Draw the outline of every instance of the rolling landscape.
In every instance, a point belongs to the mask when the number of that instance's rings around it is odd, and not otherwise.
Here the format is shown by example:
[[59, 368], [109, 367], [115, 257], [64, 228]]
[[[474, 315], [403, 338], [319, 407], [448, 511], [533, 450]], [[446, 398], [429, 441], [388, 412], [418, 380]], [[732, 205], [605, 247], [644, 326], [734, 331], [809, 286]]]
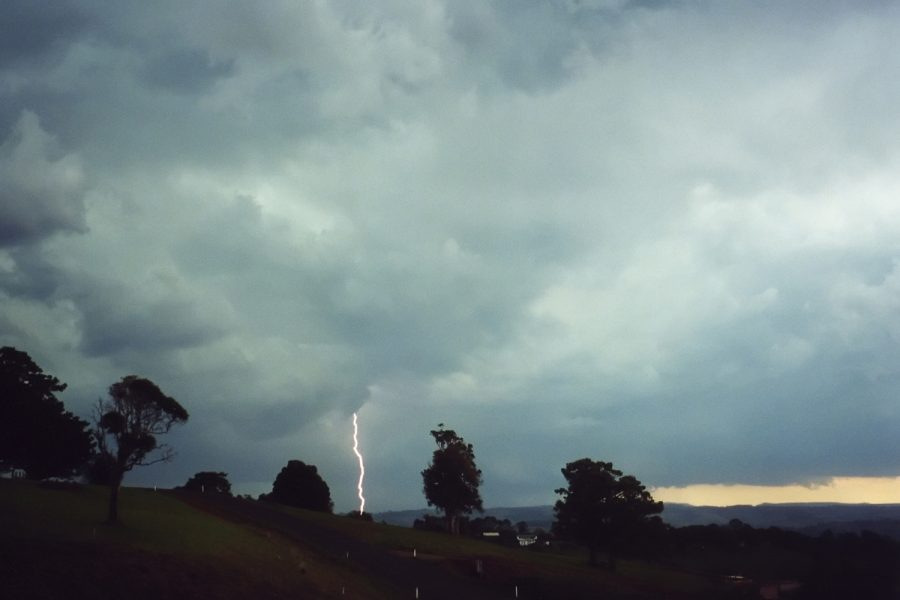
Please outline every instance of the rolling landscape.
[[[679, 528], [651, 557], [621, 560], [616, 571], [587, 566], [585, 550], [570, 544], [553, 542], [549, 547], [525, 548], [309, 511], [223, 494], [123, 487], [120, 525], [105, 523], [106, 487], [0, 480], [0, 597], [42, 600], [66, 597], [99, 599], [254, 598], [359, 598], [369, 600], [393, 598], [698, 598], [755, 598], [781, 585], [784, 598], [844, 597], [893, 598], [897, 591], [898, 545], [881, 538], [850, 536], [838, 557], [848, 580], [831, 578], [823, 587], [822, 552], [828, 547], [803, 534], [789, 535], [734, 525]], [[831, 507], [817, 507], [823, 517], [870, 518], [880, 507]], [[540, 519], [548, 507], [488, 510], [502, 519]], [[736, 509], [696, 509], [695, 518], [711, 510], [724, 519], [735, 514], [752, 516], [747, 506]], [[875, 554], [884, 560], [874, 566], [860, 561]], [[867, 596], [842, 596], [845, 589], [862, 590]], [[817, 595], [802, 595], [804, 584]]]
[[[663, 592], [675, 598], [714, 597], [724, 589], [721, 583], [701, 576], [639, 562], [625, 563], [617, 574], [585, 567], [583, 553], [541, 553], [358, 520], [213, 495], [186, 494], [125, 487], [120, 526], [103, 524], [107, 489], [95, 486], [52, 489], [30, 482], [0, 481], [0, 525], [5, 533], [0, 540], [0, 597], [25, 599], [84, 598], [129, 598], [158, 600], [168, 598], [410, 598], [436, 598], [513, 598], [517, 585], [519, 598], [590, 597], [601, 591], [611, 598], [652, 598]], [[482, 563], [482, 576], [475, 575], [476, 560]]]
[[0, 0], [0, 600], [519, 600], [900, 600], [900, 2], [696, 0], [160, 0]]
[[[666, 503], [662, 515], [663, 519], [672, 526], [679, 527], [695, 525], [726, 525], [735, 518], [755, 528], [775, 527], [803, 532], [815, 535], [831, 529], [834, 533], [871, 531], [900, 541], [900, 504], [793, 503], [783, 504], [741, 505], [721, 507]], [[532, 528], [550, 530], [553, 519], [553, 507], [549, 505], [526, 507], [499, 507], [486, 509], [484, 515], [507, 520], [513, 523], [524, 521]], [[412, 510], [392, 511], [374, 514], [375, 519], [389, 524], [411, 527], [416, 519], [432, 511], [426, 508]]]

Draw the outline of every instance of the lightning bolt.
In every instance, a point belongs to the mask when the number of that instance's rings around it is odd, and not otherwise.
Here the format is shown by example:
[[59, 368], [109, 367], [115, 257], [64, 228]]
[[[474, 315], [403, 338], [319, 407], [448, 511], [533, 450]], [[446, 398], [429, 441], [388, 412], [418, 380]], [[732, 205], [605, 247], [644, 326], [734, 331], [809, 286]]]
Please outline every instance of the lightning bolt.
[[363, 457], [358, 448], [358, 429], [357, 414], [353, 412], [353, 451], [357, 457], [359, 462], [360, 473], [357, 487], [358, 489], [358, 496], [360, 500], [359, 514], [364, 514], [365, 500], [363, 493], [363, 482], [365, 473]]

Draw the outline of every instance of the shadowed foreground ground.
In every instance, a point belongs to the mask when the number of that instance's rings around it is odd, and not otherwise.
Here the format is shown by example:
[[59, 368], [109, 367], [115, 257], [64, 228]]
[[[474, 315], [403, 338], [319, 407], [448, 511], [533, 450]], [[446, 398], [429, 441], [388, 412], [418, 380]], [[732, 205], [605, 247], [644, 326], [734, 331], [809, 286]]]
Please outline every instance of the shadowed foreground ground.
[[[421, 599], [452, 600], [463, 598], [476, 600], [512, 597], [513, 587], [505, 590], [496, 582], [475, 576], [475, 559], [467, 561], [437, 560], [433, 557], [421, 556], [414, 558], [411, 551], [391, 552], [311, 520], [297, 518], [276, 505], [211, 495], [179, 494], [186, 502], [225, 518], [273, 530], [316, 552], [320, 557], [347, 565], [351, 570], [363, 572], [373, 579], [394, 598], [414, 598], [417, 587]], [[353, 581], [347, 583], [347, 587], [352, 589]]]
[[[537, 552], [502, 547], [479, 541], [298, 510], [267, 503], [219, 496], [132, 488], [122, 489], [121, 525], [105, 525], [106, 489], [92, 485], [55, 490], [32, 482], [0, 482], [0, 598], [39, 600], [66, 598], [161, 600], [188, 598], [243, 599], [345, 599], [373, 600], [415, 598], [417, 588], [421, 600], [514, 598], [516, 588], [521, 599], [723, 598], [722, 588], [690, 573], [638, 562], [624, 564], [621, 574], [586, 568], [581, 553]], [[476, 574], [476, 560], [481, 562], [483, 573]]]

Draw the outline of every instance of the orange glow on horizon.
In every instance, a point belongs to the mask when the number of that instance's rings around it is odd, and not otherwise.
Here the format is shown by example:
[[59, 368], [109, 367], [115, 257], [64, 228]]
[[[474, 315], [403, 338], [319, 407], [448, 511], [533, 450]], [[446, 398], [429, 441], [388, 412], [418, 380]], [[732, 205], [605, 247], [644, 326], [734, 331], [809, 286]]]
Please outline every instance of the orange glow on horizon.
[[900, 503], [900, 477], [835, 477], [824, 482], [805, 485], [797, 484], [781, 486], [710, 484], [699, 484], [680, 487], [659, 487], [651, 490], [654, 499], [666, 502], [690, 504], [700, 506], [754, 505], [766, 503], [864, 503], [877, 504]]

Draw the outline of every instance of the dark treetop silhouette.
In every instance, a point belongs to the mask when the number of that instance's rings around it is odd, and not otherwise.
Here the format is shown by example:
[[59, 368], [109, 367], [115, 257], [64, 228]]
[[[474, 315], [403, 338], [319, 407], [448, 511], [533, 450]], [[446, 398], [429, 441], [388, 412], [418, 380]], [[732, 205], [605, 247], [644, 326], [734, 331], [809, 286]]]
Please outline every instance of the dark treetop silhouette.
[[212, 472], [204, 471], [197, 473], [189, 479], [180, 489], [197, 492], [208, 493], [219, 493], [231, 496], [231, 485], [227, 478], [227, 473], [223, 472]]
[[67, 476], [87, 462], [92, 452], [93, 442], [86, 422], [64, 409], [63, 403], [56, 398], [55, 393], [63, 391], [67, 386], [54, 377], [44, 373], [28, 354], [11, 347], [2, 347], [0, 351], [0, 447], [0, 459], [14, 466], [24, 468], [29, 477], [37, 479], [54, 475]]
[[437, 507], [444, 512], [450, 533], [459, 533], [458, 519], [460, 515], [483, 510], [479, 489], [481, 482], [481, 471], [476, 468], [473, 446], [467, 443], [452, 430], [445, 430], [441, 422], [439, 429], [430, 431], [438, 447], [434, 452], [431, 463], [422, 473], [424, 485], [423, 489], [428, 505]]
[[135, 467], [168, 461], [174, 457], [174, 452], [168, 445], [157, 443], [157, 437], [168, 432], [174, 424], [187, 422], [189, 416], [186, 410], [173, 398], [166, 395], [150, 380], [131, 375], [110, 386], [108, 400], [98, 400], [95, 412], [95, 435], [100, 453], [109, 469], [110, 494], [108, 520], [115, 523], [118, 519], [118, 493], [125, 473]]
[[639, 480], [614, 468], [612, 463], [585, 458], [567, 464], [561, 471], [569, 486], [555, 490], [562, 498], [555, 503], [556, 521], [553, 528], [559, 535], [573, 539], [588, 546], [591, 564], [596, 564], [596, 552], [599, 547], [604, 547], [608, 553], [610, 569], [614, 569], [616, 554], [634, 540], [649, 523], [648, 517], [663, 511], [663, 503], [655, 501]]
[[260, 495], [260, 500], [266, 500], [305, 509], [326, 512], [331, 512], [333, 508], [329, 487], [319, 474], [317, 468], [313, 465], [308, 465], [299, 460], [290, 460], [286, 466], [279, 472], [273, 484], [272, 493]]

